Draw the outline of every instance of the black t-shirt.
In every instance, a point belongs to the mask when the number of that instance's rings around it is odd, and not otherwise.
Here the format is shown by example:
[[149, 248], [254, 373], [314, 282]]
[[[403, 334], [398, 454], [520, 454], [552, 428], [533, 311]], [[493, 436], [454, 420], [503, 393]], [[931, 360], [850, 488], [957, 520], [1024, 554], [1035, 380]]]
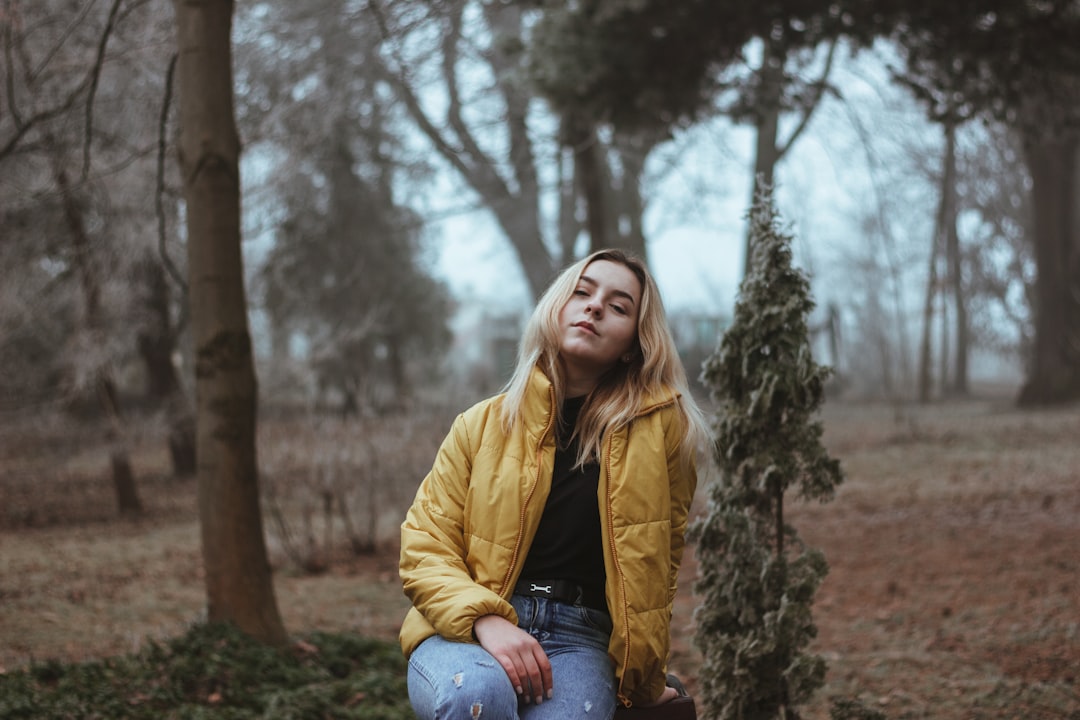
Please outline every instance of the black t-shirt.
[[535, 538], [529, 551], [520, 577], [524, 579], [568, 580], [601, 594], [604, 590], [605, 577], [598, 498], [599, 464], [593, 460], [578, 468], [573, 468], [578, 450], [577, 438], [565, 448], [565, 440], [571, 435], [585, 400], [584, 396], [564, 401], [561, 426], [558, 433], [551, 488]]

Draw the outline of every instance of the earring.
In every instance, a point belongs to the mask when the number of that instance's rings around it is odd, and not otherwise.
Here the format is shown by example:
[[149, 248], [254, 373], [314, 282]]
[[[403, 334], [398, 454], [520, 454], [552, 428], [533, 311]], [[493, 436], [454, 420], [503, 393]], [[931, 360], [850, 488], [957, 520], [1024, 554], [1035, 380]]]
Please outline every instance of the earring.
[[628, 353], [624, 354], [621, 358], [621, 360], [625, 363], [630, 363], [633, 358], [633, 353]]

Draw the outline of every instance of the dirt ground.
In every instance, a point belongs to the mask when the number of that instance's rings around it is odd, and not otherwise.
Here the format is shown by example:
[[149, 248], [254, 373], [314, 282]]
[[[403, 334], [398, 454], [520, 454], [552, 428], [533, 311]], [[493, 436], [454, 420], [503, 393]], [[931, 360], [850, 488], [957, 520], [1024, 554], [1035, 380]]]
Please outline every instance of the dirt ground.
[[[916, 407], [830, 403], [825, 412], [826, 444], [845, 469], [846, 481], [832, 503], [791, 506], [788, 517], [804, 540], [824, 552], [831, 567], [813, 610], [819, 633], [812, 650], [829, 661], [828, 683], [803, 714], [809, 720], [826, 720], [831, 698], [857, 698], [892, 718], [1080, 720], [1080, 407], [1029, 412], [1015, 410], [1006, 398]], [[115, 520], [106, 477], [108, 459], [92, 448], [57, 447], [56, 440], [37, 443], [33, 427], [0, 426], [0, 673], [44, 658], [83, 659], [136, 650], [148, 639], [174, 636], [199, 617], [203, 598], [193, 482], [169, 480], [164, 456], [149, 445], [137, 453], [135, 467], [147, 513], [140, 521]], [[342, 549], [324, 574], [302, 575], [275, 554], [277, 600], [290, 631], [352, 630], [392, 640], [406, 608], [396, 576], [396, 549], [390, 540], [378, 553], [356, 557]], [[695, 690], [700, 659], [692, 644], [694, 558], [688, 556], [676, 610], [671, 667]]]

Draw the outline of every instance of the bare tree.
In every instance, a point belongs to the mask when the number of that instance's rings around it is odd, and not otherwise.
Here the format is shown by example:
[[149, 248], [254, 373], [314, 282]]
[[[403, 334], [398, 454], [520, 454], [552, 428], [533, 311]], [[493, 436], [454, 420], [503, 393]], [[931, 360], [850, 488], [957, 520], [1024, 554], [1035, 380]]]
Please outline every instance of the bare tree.
[[[524, 4], [456, 1], [434, 5], [413, 0], [375, 0], [368, 5], [383, 33], [382, 64], [385, 78], [402, 102], [412, 120], [440, 156], [491, 211], [519, 259], [533, 298], [539, 297], [556, 270], [574, 259], [574, 249], [583, 230], [588, 234], [591, 249], [615, 244], [646, 258], [647, 251], [642, 222], [644, 206], [641, 187], [647, 155], [666, 137], [664, 133], [604, 132], [597, 121], [571, 113], [554, 114], [539, 100], [526, 68], [526, 44], [532, 16]], [[542, 209], [548, 192], [560, 208], [550, 223]], [[437, 108], [425, 99], [445, 96], [445, 107]]]
[[255, 447], [256, 389], [241, 253], [239, 143], [235, 124], [231, 50], [232, 0], [209, 0], [200, 3], [176, 2], [180, 136], [179, 154], [186, 205], [190, 297], [196, 378], [199, 511], [210, 621], [229, 621], [256, 638], [272, 643], [284, 643], [286, 634], [276, 602], [263, 531]]

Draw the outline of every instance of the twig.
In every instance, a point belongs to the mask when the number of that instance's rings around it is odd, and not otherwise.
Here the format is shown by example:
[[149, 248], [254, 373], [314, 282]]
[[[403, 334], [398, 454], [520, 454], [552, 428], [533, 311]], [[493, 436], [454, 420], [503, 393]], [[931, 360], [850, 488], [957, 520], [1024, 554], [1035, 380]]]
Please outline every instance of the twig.
[[102, 34], [98, 47], [97, 55], [91, 73], [91, 80], [85, 108], [85, 131], [83, 147], [83, 164], [81, 174], [81, 180], [85, 182], [89, 173], [91, 144], [92, 140], [93, 106], [108, 43], [110, 37], [115, 26], [116, 18], [123, 0], [114, 0], [107, 22]]

